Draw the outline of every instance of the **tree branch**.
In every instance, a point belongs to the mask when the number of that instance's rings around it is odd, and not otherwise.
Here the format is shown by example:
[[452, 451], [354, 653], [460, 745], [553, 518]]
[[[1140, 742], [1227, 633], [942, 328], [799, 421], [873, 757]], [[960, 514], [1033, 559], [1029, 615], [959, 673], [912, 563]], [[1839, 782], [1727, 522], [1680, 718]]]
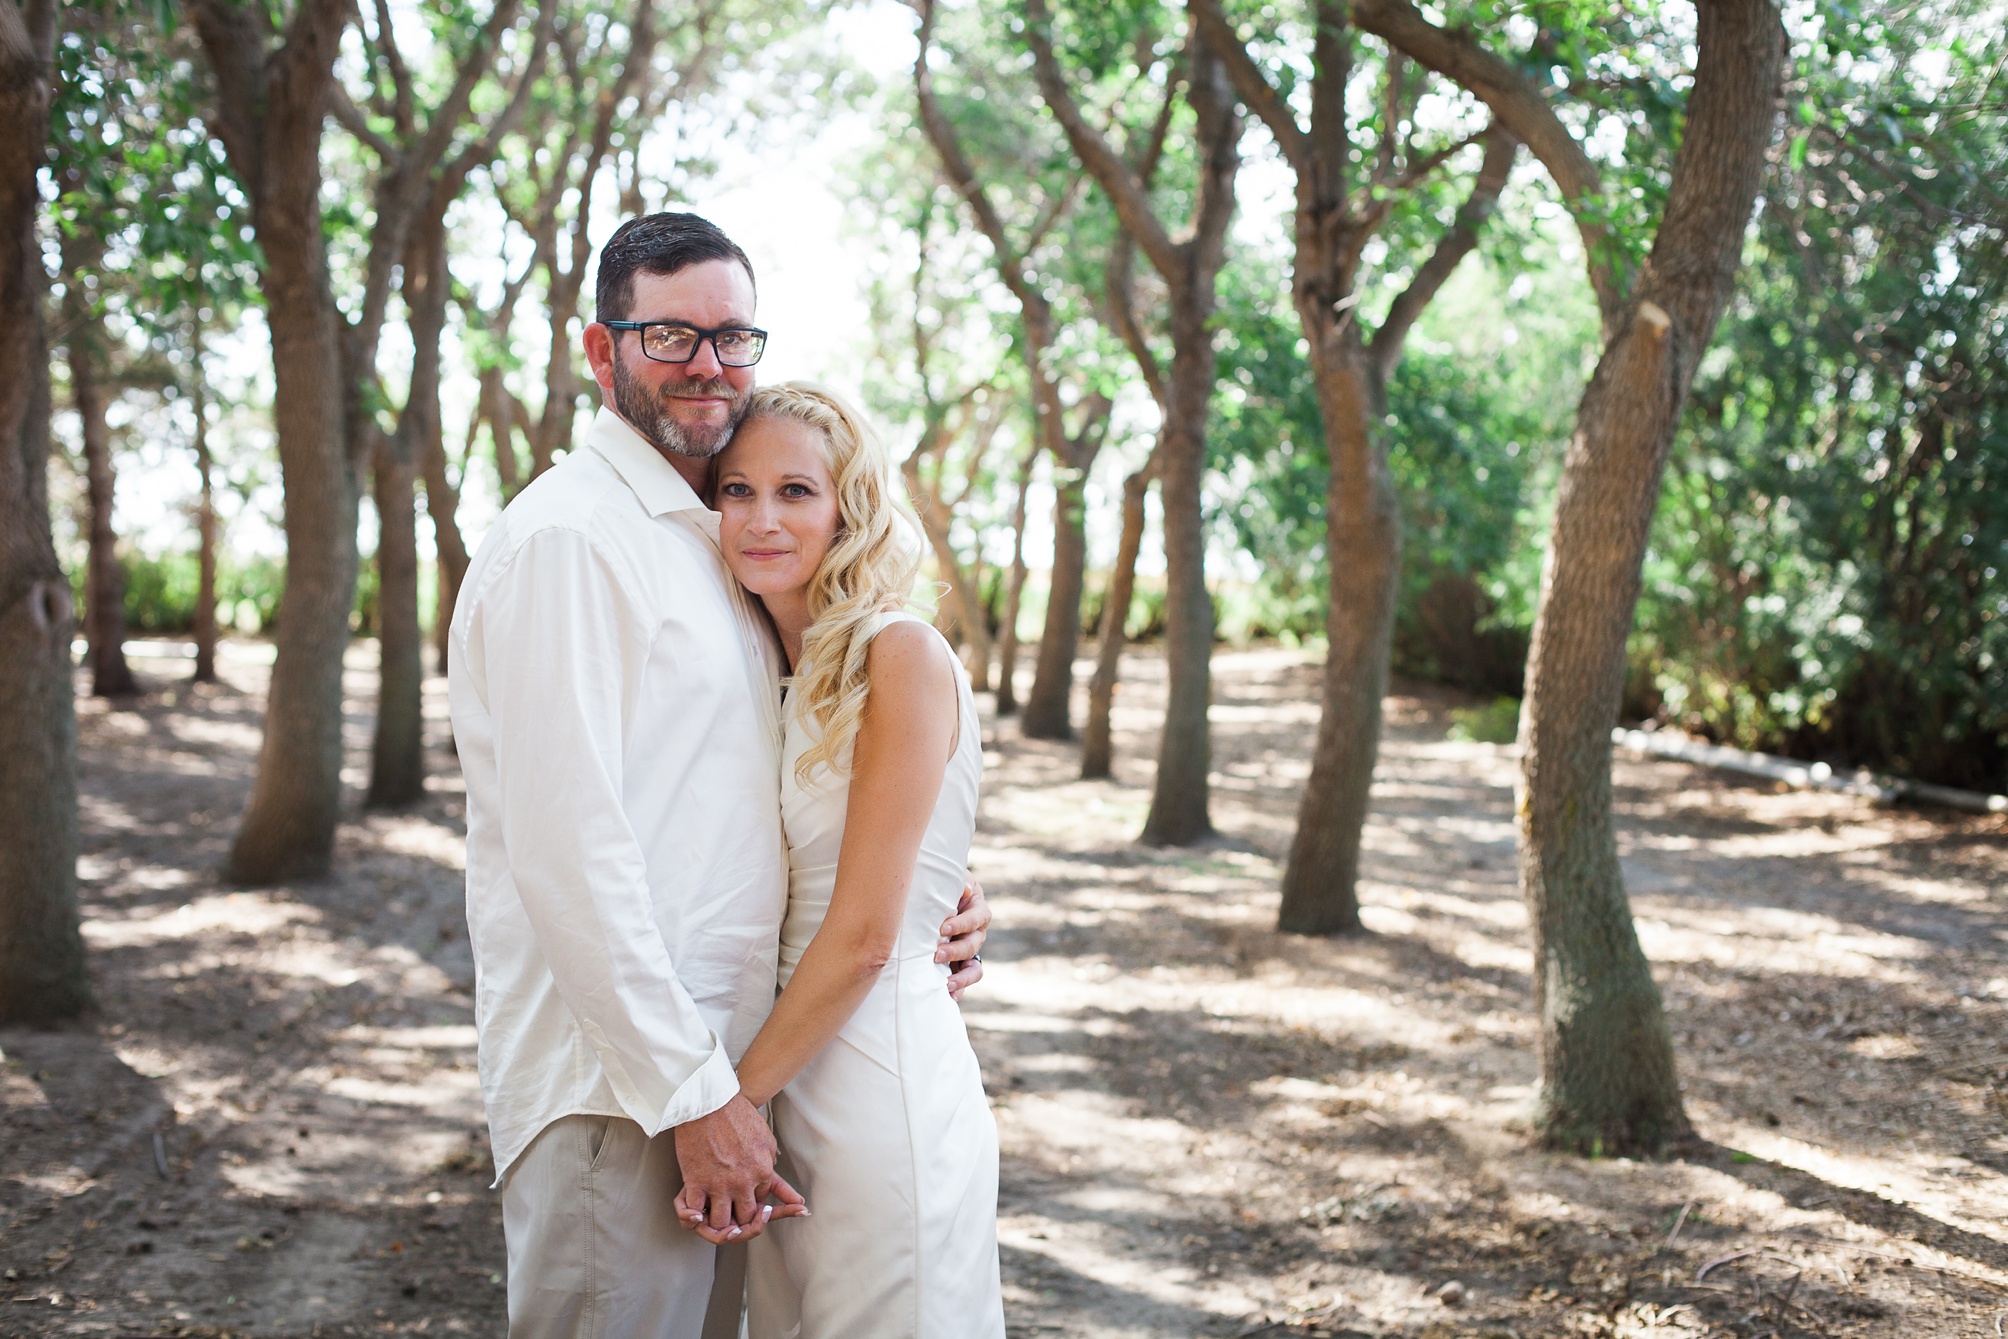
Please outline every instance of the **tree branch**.
[[1150, 393], [1162, 413], [1168, 413], [1170, 407], [1164, 373], [1143, 332], [1134, 308], [1134, 248], [1127, 236], [1118, 239], [1106, 270], [1105, 287], [1110, 324], [1131, 353]]
[[337, 81], [331, 92], [330, 111], [334, 118], [348, 133], [375, 153], [380, 164], [389, 165], [395, 162], [399, 156], [399, 151], [391, 141], [370, 127], [367, 114], [356, 105], [346, 89]]
[[411, 76], [396, 42], [388, 0], [374, 0], [377, 25], [377, 37], [374, 43], [381, 53], [392, 79], [394, 94], [394, 120], [400, 134], [407, 137], [414, 133], [416, 125], [415, 102]]
[[1606, 225], [1594, 216], [1603, 196], [1600, 172], [1529, 79], [1483, 47], [1468, 29], [1446, 30], [1431, 23], [1407, 0], [1354, 0], [1353, 19], [1361, 29], [1376, 34], [1420, 64], [1456, 82], [1486, 103], [1500, 124], [1527, 145], [1547, 170], [1573, 213], [1584, 242], [1590, 281], [1595, 291], [1607, 336], [1613, 330], [1625, 303], [1624, 285], [1611, 261], [1614, 242]]
[[1265, 123], [1290, 167], [1299, 174], [1307, 172], [1310, 153], [1309, 139], [1282, 96], [1263, 74], [1215, 0], [1189, 0], [1189, 9], [1202, 36], [1224, 64], [1229, 80], [1241, 101]]
[[1043, 0], [1027, 0], [1026, 37], [1034, 58], [1034, 73], [1043, 97], [1084, 166], [1108, 194], [1122, 224], [1161, 271], [1174, 272], [1179, 268], [1179, 251], [1152, 208], [1143, 184], [1101, 134], [1087, 124], [1058, 64], [1047, 32], [1052, 19]]
[[1475, 248], [1484, 223], [1495, 210], [1517, 154], [1519, 141], [1497, 124], [1487, 133], [1485, 157], [1470, 194], [1433, 252], [1392, 305], [1368, 349], [1376, 379], [1384, 386], [1400, 359], [1405, 341], [1415, 322], [1466, 255]]

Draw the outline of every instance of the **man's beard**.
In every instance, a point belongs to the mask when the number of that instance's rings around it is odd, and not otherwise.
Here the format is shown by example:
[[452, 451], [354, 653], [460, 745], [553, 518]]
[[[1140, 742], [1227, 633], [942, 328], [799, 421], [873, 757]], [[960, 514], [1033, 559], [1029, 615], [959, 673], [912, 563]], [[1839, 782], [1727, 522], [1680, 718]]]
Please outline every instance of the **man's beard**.
[[[708, 460], [724, 448], [747, 410], [748, 400], [722, 378], [677, 383], [675, 390], [649, 391], [636, 381], [622, 358], [613, 359], [613, 404], [620, 416], [659, 449], [697, 460]], [[728, 412], [725, 422], [715, 427], [686, 425], [671, 413], [667, 401], [688, 397], [714, 397], [726, 400]]]

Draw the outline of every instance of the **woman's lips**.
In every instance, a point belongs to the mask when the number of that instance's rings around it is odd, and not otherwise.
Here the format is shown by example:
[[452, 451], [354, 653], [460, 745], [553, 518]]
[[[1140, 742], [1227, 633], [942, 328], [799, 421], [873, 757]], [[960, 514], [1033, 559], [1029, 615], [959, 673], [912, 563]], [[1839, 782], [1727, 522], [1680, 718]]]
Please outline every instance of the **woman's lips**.
[[762, 561], [789, 556], [788, 551], [778, 550], [750, 549], [741, 549], [742, 556], [755, 561]]

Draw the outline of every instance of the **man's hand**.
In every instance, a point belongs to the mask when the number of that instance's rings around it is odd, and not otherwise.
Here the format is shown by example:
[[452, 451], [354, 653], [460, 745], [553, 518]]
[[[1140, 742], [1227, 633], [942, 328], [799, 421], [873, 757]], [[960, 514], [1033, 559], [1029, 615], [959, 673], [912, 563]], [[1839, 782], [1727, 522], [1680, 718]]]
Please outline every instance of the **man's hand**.
[[992, 917], [987, 901], [980, 886], [973, 877], [966, 875], [965, 886], [959, 902], [957, 914], [944, 921], [934, 961], [951, 965], [952, 974], [946, 984], [951, 997], [959, 1002], [965, 990], [982, 979], [983, 971], [980, 955]]
[[[748, 1240], [759, 1235], [773, 1219], [808, 1215], [803, 1197], [773, 1170], [778, 1147], [766, 1122], [743, 1095], [735, 1095], [723, 1108], [674, 1128], [675, 1147], [685, 1183], [675, 1200], [679, 1222], [714, 1243]], [[770, 1195], [781, 1202], [777, 1206], [763, 1203]]]

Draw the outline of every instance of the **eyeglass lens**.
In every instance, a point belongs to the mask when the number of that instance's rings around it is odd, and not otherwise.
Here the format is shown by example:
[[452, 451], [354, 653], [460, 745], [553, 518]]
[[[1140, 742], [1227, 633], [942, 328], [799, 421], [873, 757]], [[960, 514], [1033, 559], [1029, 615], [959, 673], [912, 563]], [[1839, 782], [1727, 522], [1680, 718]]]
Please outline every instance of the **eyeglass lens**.
[[[684, 362], [692, 359], [703, 336], [693, 328], [671, 325], [649, 325], [643, 333], [645, 355], [661, 361]], [[750, 330], [728, 329], [719, 331], [712, 337], [718, 361], [725, 366], [749, 366], [758, 362], [764, 350], [764, 337]]]

